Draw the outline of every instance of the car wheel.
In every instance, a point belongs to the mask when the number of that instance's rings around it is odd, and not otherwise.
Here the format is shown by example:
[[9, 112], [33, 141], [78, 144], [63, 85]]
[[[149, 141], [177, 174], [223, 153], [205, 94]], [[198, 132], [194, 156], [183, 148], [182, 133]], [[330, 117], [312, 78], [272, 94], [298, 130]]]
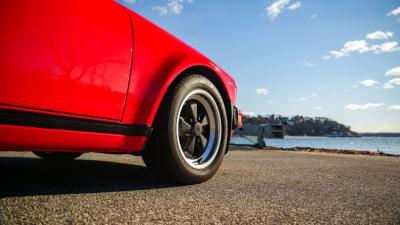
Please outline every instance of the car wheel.
[[227, 145], [228, 135], [227, 116], [222, 97], [213, 83], [205, 77], [198, 75], [188, 75], [174, 86], [165, 97], [156, 118], [154, 126], [154, 131], [150, 138], [149, 142], [142, 154], [143, 159], [149, 170], [161, 178], [165, 179], [170, 182], [184, 184], [192, 184], [204, 182], [212, 177], [218, 169], [222, 161]]
[[84, 153], [74, 152], [33, 152], [35, 155], [41, 158], [46, 160], [57, 161], [64, 161], [73, 160], [77, 158], [83, 154]]

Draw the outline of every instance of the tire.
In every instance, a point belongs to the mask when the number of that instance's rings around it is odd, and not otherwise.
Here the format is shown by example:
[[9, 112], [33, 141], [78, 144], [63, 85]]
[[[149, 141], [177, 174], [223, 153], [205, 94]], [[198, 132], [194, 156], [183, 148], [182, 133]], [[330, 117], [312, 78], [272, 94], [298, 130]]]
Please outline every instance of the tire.
[[54, 161], [68, 161], [73, 160], [77, 158], [83, 154], [84, 153], [74, 152], [33, 152], [35, 155], [45, 160]]
[[143, 152], [142, 157], [146, 165], [151, 172], [162, 179], [172, 183], [183, 184], [194, 184], [203, 182], [209, 180], [217, 171], [223, 159], [227, 145], [228, 137], [228, 125], [226, 112], [222, 97], [213, 83], [205, 77], [198, 75], [189, 75], [180, 81], [168, 92], [163, 101], [157, 114], [154, 125], [154, 131], [150, 138], [149, 142]]

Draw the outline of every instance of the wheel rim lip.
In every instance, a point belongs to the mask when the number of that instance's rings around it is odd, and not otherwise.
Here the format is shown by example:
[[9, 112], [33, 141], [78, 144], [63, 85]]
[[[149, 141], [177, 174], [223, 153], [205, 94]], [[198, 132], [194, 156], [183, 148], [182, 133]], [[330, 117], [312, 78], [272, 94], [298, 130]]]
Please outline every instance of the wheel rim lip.
[[[220, 114], [218, 106], [211, 94], [204, 90], [193, 90], [187, 95], [181, 103], [175, 120], [176, 124], [175, 131], [175, 137], [178, 144], [179, 151], [181, 155], [187, 164], [191, 167], [197, 169], [203, 169], [209, 166], [215, 159], [218, 153], [221, 141], [222, 135], [222, 123], [220, 118]], [[212, 116], [212, 118], [209, 114], [209, 112], [207, 112], [210, 124], [214, 122], [214, 129], [210, 129], [209, 136], [206, 148], [203, 152], [199, 158], [193, 159], [189, 158], [186, 156], [179, 138], [179, 121], [182, 110], [185, 103], [195, 95], [199, 95], [205, 99], [209, 105]], [[204, 108], [208, 108], [207, 107], [203, 105]], [[213, 118], [213, 121], [210, 120]], [[201, 159], [205, 159], [201, 161]]]

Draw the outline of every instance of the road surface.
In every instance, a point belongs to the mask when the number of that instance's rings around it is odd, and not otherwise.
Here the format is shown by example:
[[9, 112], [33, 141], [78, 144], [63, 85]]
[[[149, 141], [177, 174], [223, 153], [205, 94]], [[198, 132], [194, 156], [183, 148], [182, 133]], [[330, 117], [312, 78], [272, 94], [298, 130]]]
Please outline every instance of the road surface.
[[162, 183], [149, 174], [140, 158], [127, 155], [85, 154], [78, 160], [67, 163], [56, 163], [43, 161], [28, 153], [0, 152], [0, 224], [133, 224], [178, 224], [182, 223], [203, 224], [295, 224], [400, 224], [400, 158], [372, 156], [360, 156], [331, 154], [258, 150], [260, 151], [231, 151], [226, 157], [220, 170], [212, 180], [203, 184], [190, 186], [175, 186]]

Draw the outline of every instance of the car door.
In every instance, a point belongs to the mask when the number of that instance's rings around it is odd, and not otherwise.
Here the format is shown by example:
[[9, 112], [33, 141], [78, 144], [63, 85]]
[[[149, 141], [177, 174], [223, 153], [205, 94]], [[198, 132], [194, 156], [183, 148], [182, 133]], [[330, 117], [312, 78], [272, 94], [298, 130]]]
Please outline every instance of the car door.
[[0, 41], [0, 105], [63, 113], [116, 120], [121, 120], [129, 80], [132, 54], [132, 31], [129, 17], [123, 8], [112, 0], [88, 1], [72, 0], [66, 1], [42, 0], [34, 1], [0, 1], [0, 26], [1, 30]]

